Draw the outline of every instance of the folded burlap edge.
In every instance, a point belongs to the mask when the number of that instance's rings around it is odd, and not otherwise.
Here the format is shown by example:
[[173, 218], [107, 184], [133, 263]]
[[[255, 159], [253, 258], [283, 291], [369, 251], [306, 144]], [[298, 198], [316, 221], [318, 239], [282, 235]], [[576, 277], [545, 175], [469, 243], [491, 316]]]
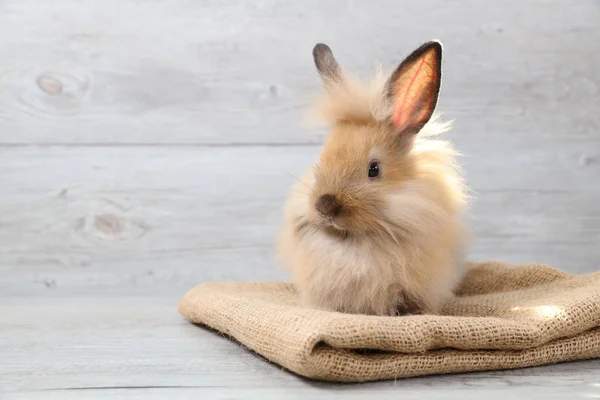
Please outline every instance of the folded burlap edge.
[[[594, 328], [574, 336], [559, 338], [535, 347], [515, 350], [495, 349], [434, 349], [420, 353], [378, 352], [366, 354], [350, 349], [332, 348], [320, 335], [322, 326], [310, 326], [314, 321], [304, 313], [312, 311], [297, 306], [299, 312], [291, 325], [306, 326], [314, 335], [281, 342], [281, 336], [275, 344], [272, 338], [261, 337], [261, 333], [274, 324], [282, 324], [278, 311], [281, 307], [265, 301], [244, 299], [222, 290], [228, 283], [204, 283], [188, 291], [179, 305], [179, 312], [191, 322], [206, 326], [225, 334], [268, 360], [304, 377], [321, 380], [343, 382], [362, 382], [385, 379], [404, 378], [424, 375], [454, 373], [518, 368], [600, 357], [600, 328]], [[240, 310], [234, 322], [229, 316], [223, 315], [223, 309]], [[261, 287], [268, 282], [244, 283], [247, 287]], [[275, 286], [283, 282], [269, 282]], [[559, 274], [568, 279], [569, 274]]]
[[304, 365], [294, 365], [288, 368], [300, 375], [313, 379], [326, 381], [351, 383], [415, 377], [419, 376], [514, 369], [596, 358], [600, 358], [600, 328], [595, 328], [581, 334], [568, 338], [559, 339], [538, 347], [518, 351], [502, 350], [458, 350], [454, 349], [432, 350], [419, 355], [415, 354], [387, 353], [364, 355], [356, 352], [325, 347], [316, 350]]

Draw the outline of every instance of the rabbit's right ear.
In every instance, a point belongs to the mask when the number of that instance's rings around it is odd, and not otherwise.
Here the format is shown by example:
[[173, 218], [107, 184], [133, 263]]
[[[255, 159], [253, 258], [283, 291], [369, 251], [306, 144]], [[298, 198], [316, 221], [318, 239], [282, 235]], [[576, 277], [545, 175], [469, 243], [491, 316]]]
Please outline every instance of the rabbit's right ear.
[[316, 67], [325, 85], [327, 86], [341, 83], [342, 79], [342, 71], [332, 53], [331, 49], [326, 44], [318, 43], [313, 49], [313, 56]]
[[438, 41], [431, 41], [424, 44], [412, 52], [398, 67], [392, 75], [389, 82], [389, 94], [392, 100], [394, 108], [392, 120], [398, 132], [403, 133], [417, 133], [431, 118], [437, 104], [441, 83], [442, 44]]

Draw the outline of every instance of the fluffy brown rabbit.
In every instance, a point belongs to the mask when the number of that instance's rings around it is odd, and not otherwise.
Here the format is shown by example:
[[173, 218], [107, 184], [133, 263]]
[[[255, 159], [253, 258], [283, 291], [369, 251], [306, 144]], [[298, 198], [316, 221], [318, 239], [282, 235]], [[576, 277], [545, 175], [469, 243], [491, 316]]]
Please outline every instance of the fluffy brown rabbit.
[[451, 296], [463, 274], [465, 262], [463, 256], [467, 233], [464, 217], [467, 206], [466, 188], [451, 145], [435, 136], [448, 130], [449, 126], [432, 119], [441, 85], [442, 45], [435, 40], [418, 47], [388, 77], [378, 73], [371, 82], [364, 83], [341, 70], [328, 45], [318, 43], [313, 50], [314, 61], [326, 88], [325, 95], [315, 104], [331, 129], [321, 154], [313, 168], [295, 184], [285, 207], [285, 223], [278, 242], [278, 259], [291, 270], [300, 296], [307, 305], [341, 312], [380, 315], [436, 314]]

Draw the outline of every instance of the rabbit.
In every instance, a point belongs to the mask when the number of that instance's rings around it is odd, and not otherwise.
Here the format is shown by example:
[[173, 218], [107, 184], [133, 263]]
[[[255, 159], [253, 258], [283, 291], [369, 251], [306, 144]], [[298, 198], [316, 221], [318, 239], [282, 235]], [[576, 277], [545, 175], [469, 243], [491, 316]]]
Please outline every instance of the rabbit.
[[449, 130], [451, 125], [433, 117], [441, 85], [442, 44], [436, 40], [423, 44], [406, 57], [391, 74], [377, 73], [371, 81], [366, 83], [341, 70], [328, 45], [319, 42], [313, 49], [313, 58], [325, 89], [324, 95], [314, 103], [318, 115], [329, 125], [329, 131], [317, 161], [293, 186], [284, 207], [284, 222], [277, 240], [277, 261], [291, 271], [294, 284], [303, 304], [315, 308], [345, 313], [390, 316], [440, 313], [445, 302], [449, 300], [465, 272], [466, 262], [463, 257], [468, 241], [468, 230], [464, 219], [468, 204], [467, 188], [452, 145], [436, 136]]

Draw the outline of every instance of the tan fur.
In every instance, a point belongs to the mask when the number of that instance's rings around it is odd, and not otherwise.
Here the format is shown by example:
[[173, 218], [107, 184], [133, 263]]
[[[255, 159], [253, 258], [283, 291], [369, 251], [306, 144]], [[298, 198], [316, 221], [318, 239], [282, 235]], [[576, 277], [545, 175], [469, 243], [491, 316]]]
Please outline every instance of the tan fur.
[[[466, 231], [463, 219], [467, 204], [466, 190], [451, 144], [436, 137], [450, 128], [432, 119], [424, 126], [416, 137], [411, 136], [400, 140], [389, 120], [392, 107], [385, 93], [386, 76], [380, 74], [368, 85], [345, 75], [341, 86], [326, 85], [328, 94], [316, 103], [321, 116], [331, 125], [331, 130], [320, 156], [314, 166], [293, 187], [284, 209], [285, 224], [278, 241], [278, 260], [291, 270], [302, 299], [311, 306], [344, 312], [383, 315], [394, 315], [405, 312], [437, 313], [452, 293], [463, 273], [463, 253], [466, 242]], [[344, 206], [345, 213], [330, 224], [314, 208], [317, 197], [327, 193], [336, 194]], [[383, 178], [369, 181], [366, 175], [369, 163], [373, 158], [381, 162]]]

